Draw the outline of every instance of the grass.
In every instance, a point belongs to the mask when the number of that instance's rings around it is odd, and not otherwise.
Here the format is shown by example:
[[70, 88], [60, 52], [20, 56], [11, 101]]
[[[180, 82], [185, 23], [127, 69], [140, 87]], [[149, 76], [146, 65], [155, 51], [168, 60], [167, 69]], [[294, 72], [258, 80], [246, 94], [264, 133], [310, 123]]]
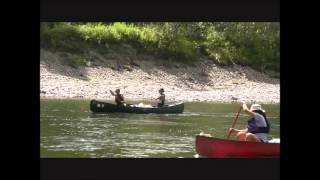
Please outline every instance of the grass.
[[[141, 53], [149, 54], [158, 58], [189, 63], [200, 61], [200, 57], [205, 56], [219, 64], [229, 66], [235, 63], [250, 66], [260, 71], [269, 70], [273, 70], [279, 72], [279, 63], [280, 59], [279, 50], [279, 43], [278, 30], [274, 24], [266, 23], [210, 23], [205, 26], [200, 23], [143, 23], [145, 24], [114, 22], [116, 23], [41, 23], [40, 38], [41, 47], [57, 51], [61, 51], [76, 54], [68, 58], [68, 64], [75, 67], [85, 65], [89, 59], [85, 57], [91, 49], [96, 50], [102, 54], [107, 54], [115, 47], [119, 47], [118, 51], [130, 57], [134, 58]], [[84, 58], [79, 57], [84, 55]]]

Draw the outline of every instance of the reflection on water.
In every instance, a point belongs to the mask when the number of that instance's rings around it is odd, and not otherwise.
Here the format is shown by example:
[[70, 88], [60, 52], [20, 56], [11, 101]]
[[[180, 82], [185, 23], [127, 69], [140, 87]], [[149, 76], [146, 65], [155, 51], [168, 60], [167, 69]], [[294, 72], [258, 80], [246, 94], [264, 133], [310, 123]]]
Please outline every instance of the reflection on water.
[[[122, 113], [98, 114], [94, 114], [89, 111], [89, 101], [81, 100], [41, 100], [41, 112], [40, 117], [41, 123], [41, 135], [40, 139], [41, 153], [41, 157], [81, 157], [104, 158], [146, 158], [150, 157], [171, 158], [192, 158], [196, 157], [195, 146], [194, 148], [195, 135], [201, 132], [208, 133], [216, 137], [225, 138], [227, 129], [231, 126], [235, 113], [238, 108], [238, 104], [186, 103], [184, 114], [128, 114]], [[279, 137], [279, 116], [280, 112], [279, 105], [264, 105], [268, 115], [271, 119], [272, 123], [272, 129], [269, 138]], [[248, 116], [244, 114], [240, 114], [236, 128], [245, 128]]]

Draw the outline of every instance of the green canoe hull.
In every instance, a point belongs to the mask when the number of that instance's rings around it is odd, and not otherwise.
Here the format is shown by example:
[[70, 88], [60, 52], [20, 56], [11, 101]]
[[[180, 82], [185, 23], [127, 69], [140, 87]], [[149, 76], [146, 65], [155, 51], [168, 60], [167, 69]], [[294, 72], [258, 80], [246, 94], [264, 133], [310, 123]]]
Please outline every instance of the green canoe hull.
[[135, 113], [146, 114], [150, 113], [169, 114], [174, 114], [183, 113], [184, 109], [184, 103], [177, 103], [166, 105], [162, 107], [137, 107], [126, 105], [128, 106], [118, 106], [115, 104], [94, 100], [91, 100], [90, 105], [90, 110], [95, 113], [111, 113], [115, 112], [130, 113]]

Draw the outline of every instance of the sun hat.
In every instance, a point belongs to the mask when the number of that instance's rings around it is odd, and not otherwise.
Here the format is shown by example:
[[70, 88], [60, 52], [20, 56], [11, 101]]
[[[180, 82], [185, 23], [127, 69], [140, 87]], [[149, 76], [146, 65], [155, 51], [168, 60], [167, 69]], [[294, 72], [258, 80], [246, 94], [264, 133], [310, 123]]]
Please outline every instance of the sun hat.
[[257, 104], [253, 104], [252, 106], [251, 104], [250, 111], [259, 110], [260, 110], [264, 112], [266, 111], [263, 109], [262, 109], [261, 105]]

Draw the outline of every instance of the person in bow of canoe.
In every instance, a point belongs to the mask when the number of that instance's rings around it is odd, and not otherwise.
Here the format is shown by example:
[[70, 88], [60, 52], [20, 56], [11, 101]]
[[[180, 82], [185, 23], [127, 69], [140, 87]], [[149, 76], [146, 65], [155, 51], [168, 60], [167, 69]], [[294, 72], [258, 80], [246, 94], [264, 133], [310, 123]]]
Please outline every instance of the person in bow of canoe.
[[242, 108], [246, 114], [247, 113], [250, 117], [249, 121], [248, 119], [248, 124], [246, 129], [238, 130], [240, 129], [230, 128], [229, 131], [230, 133], [234, 133], [233, 132], [237, 133], [237, 139], [240, 141], [244, 141], [263, 142], [267, 142], [267, 133], [269, 133], [270, 129], [270, 123], [266, 116], [265, 112], [259, 104], [255, 104], [251, 105], [250, 109], [248, 109], [247, 105], [243, 102], [242, 107]]
[[122, 94], [120, 94], [120, 89], [117, 89], [115, 90], [116, 94], [112, 91], [110, 89], [110, 93], [114, 96], [115, 96], [115, 101], [118, 106], [123, 105], [125, 105], [124, 100], [124, 98]]
[[164, 105], [165, 99], [164, 89], [162, 87], [159, 91], [160, 96], [157, 98], [155, 99], [158, 100], [159, 100], [158, 107], [162, 107]]

